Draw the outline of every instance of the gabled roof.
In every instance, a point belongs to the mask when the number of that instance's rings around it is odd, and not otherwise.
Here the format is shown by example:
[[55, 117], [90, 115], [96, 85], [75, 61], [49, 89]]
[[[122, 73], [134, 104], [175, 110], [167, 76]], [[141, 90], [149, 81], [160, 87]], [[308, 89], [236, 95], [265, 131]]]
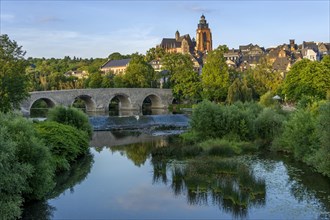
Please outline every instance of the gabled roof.
[[288, 67], [289, 64], [290, 66], [290, 59], [286, 57], [278, 57], [273, 64], [273, 69], [275, 70], [286, 71]]
[[242, 58], [242, 62], [246, 62], [250, 64], [255, 63], [259, 63], [259, 60], [263, 57], [260, 55], [253, 56], [243, 55]]
[[101, 68], [107, 68], [116, 67], [120, 67], [127, 66], [131, 59], [129, 58], [127, 59], [115, 60], [111, 60], [107, 61], [104, 65], [103, 64]]

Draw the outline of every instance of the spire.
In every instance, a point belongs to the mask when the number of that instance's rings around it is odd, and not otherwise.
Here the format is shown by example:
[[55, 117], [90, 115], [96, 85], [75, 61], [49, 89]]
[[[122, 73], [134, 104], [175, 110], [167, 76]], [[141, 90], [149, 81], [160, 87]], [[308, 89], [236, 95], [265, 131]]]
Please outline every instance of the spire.
[[208, 28], [208, 24], [205, 18], [204, 14], [202, 14], [201, 18], [198, 25], [198, 28]]
[[178, 30], [177, 30], [175, 34], [175, 38], [177, 42], [178, 41], [180, 37], [180, 34]]

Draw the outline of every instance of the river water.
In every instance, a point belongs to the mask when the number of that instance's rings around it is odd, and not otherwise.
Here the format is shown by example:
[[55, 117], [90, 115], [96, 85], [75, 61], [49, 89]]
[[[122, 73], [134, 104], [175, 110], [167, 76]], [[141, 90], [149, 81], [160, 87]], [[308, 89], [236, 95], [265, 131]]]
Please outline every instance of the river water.
[[[248, 170], [243, 176], [238, 177], [229, 173], [213, 175], [211, 171], [191, 176], [187, 170], [187, 160], [181, 160], [169, 158], [160, 162], [154, 159], [153, 151], [175, 146], [177, 142], [171, 131], [163, 131], [157, 130], [153, 132], [121, 131], [114, 132], [106, 131], [95, 131], [91, 144], [90, 155], [75, 164], [72, 170], [59, 177], [57, 189], [48, 201], [32, 204], [25, 208], [23, 218], [28, 219], [233, 219], [330, 219], [330, 183], [329, 179], [314, 173], [307, 166], [291, 161], [289, 157], [265, 154], [261, 155], [247, 155], [233, 158]], [[243, 181], [248, 185], [252, 182], [255, 186], [244, 186]], [[215, 158], [212, 163], [220, 164], [216, 160], [223, 160]], [[236, 197], [240, 202], [235, 202]], [[195, 164], [202, 161], [194, 161]]]

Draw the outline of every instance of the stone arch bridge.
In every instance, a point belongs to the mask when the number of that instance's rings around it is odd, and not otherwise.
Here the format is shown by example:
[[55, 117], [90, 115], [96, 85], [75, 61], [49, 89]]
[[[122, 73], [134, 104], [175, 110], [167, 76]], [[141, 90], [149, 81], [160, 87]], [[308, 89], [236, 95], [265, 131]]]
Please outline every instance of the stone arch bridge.
[[53, 107], [57, 105], [70, 106], [79, 98], [85, 101], [86, 111], [93, 112], [93, 111], [104, 112], [108, 111], [110, 102], [116, 97], [119, 101], [119, 110], [136, 110], [141, 111], [143, 103], [146, 98], [149, 98], [151, 102], [151, 108], [158, 109], [167, 109], [173, 100], [172, 89], [140, 88], [102, 88], [98, 89], [83, 89], [63, 90], [41, 91], [30, 92], [30, 97], [21, 103], [21, 109], [24, 114], [29, 115], [31, 107], [36, 101], [41, 100], [45, 101], [49, 107]]

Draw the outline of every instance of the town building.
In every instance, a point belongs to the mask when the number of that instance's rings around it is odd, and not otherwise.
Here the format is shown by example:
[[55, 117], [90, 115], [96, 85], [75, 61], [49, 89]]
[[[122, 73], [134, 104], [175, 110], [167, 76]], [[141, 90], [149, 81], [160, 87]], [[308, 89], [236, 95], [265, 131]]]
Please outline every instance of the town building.
[[64, 74], [66, 77], [70, 77], [73, 76], [79, 78], [77, 79], [82, 79], [87, 77], [88, 76], [88, 72], [86, 71], [82, 71], [74, 70], [76, 71], [70, 70], [72, 71], [69, 71]]
[[131, 59], [129, 57], [128, 59], [114, 60], [109, 60], [104, 64], [102, 65], [100, 70], [105, 73], [107, 73], [111, 72], [115, 74], [117, 74], [124, 73]]

